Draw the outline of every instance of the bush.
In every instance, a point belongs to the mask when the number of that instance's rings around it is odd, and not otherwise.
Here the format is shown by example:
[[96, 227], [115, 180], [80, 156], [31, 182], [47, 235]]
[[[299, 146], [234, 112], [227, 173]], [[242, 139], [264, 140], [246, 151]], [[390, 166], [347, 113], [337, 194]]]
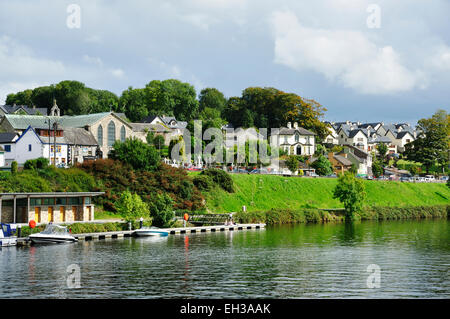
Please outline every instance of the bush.
[[165, 193], [159, 194], [153, 200], [150, 204], [150, 213], [152, 218], [152, 222], [154, 226], [161, 227], [170, 227], [173, 223], [173, 219], [175, 216], [173, 209], [173, 201], [170, 196]]
[[133, 194], [128, 191], [124, 191], [121, 195], [119, 199], [116, 203], [116, 208], [118, 213], [128, 222], [132, 222], [141, 217], [149, 218], [149, 208], [147, 204], [142, 201], [139, 195]]
[[49, 162], [47, 158], [41, 157], [40, 158], [29, 160], [27, 160], [24, 164], [24, 169], [45, 169], [49, 166]]
[[122, 162], [130, 164], [134, 169], [139, 170], [155, 170], [159, 163], [160, 158], [158, 153], [154, 147], [145, 143], [140, 140], [136, 138], [127, 138], [124, 142], [116, 141], [113, 145], [113, 149], [110, 153], [108, 157], [112, 159], [118, 160]]
[[212, 189], [214, 185], [214, 183], [212, 179], [208, 176], [204, 175], [198, 175], [194, 177], [193, 182], [196, 187], [201, 191], [208, 191]]
[[14, 160], [11, 164], [11, 173], [13, 174], [17, 174], [18, 170], [18, 163], [15, 161]]
[[234, 192], [234, 183], [232, 179], [229, 175], [229, 174], [222, 170], [218, 169], [209, 169], [202, 171], [201, 175], [207, 176], [211, 178], [214, 183], [215, 183], [226, 191], [232, 193]]

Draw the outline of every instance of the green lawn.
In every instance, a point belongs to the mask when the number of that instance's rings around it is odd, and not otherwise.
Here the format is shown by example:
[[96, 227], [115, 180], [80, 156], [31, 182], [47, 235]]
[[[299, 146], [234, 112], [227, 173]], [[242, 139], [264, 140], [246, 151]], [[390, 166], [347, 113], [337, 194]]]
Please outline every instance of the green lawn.
[[[287, 177], [254, 174], [256, 175], [232, 175], [236, 189], [236, 193], [228, 193], [220, 189], [216, 189], [206, 195], [208, 209], [213, 212], [221, 212], [240, 211], [243, 205], [247, 206], [247, 211], [267, 210], [273, 208], [288, 208], [295, 209], [308, 207], [325, 208], [338, 208], [343, 207], [338, 200], [332, 198], [333, 189], [337, 183], [337, 179], [318, 178], [314, 179], [309, 178]], [[374, 206], [415, 206], [443, 204], [448, 204], [450, 199], [450, 190], [445, 184], [429, 183], [406, 183], [387, 181], [365, 181], [367, 196], [367, 205]]]

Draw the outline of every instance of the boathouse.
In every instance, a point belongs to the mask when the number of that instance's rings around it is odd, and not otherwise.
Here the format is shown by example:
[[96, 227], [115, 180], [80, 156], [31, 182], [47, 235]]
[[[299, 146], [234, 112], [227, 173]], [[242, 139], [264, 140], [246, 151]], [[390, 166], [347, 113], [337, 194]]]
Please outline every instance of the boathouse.
[[37, 223], [44, 223], [53, 222], [58, 223], [80, 221], [94, 221], [94, 205], [91, 198], [104, 194], [104, 192], [62, 192], [40, 193], [35, 193], [0, 193], [0, 221], [6, 223], [27, 223], [33, 219]]

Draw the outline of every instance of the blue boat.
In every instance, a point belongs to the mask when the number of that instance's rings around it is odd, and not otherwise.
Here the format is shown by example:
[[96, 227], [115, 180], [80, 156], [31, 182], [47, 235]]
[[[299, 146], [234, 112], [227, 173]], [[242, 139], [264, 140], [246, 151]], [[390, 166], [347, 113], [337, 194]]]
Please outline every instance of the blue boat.
[[16, 229], [12, 229], [11, 225], [9, 224], [4, 223], [0, 223], [0, 247], [4, 247], [13, 246], [17, 245], [17, 238], [14, 234]]

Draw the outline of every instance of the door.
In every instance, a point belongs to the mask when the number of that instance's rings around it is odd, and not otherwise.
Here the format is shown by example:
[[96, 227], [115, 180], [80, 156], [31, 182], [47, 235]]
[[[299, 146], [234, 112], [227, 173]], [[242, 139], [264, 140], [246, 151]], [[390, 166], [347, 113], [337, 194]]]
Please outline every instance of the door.
[[48, 207], [48, 222], [52, 222], [54, 221], [53, 218], [53, 207]]
[[40, 207], [35, 207], [35, 221], [36, 223], [40, 223]]
[[65, 222], [66, 220], [65, 208], [64, 206], [60, 206], [60, 217], [62, 222]]
[[72, 206], [72, 212], [74, 220], [75, 221], [79, 220], [78, 217], [77, 210], [77, 206]]
[[92, 220], [91, 211], [91, 206], [87, 206], [88, 210], [88, 220], [91, 221]]

